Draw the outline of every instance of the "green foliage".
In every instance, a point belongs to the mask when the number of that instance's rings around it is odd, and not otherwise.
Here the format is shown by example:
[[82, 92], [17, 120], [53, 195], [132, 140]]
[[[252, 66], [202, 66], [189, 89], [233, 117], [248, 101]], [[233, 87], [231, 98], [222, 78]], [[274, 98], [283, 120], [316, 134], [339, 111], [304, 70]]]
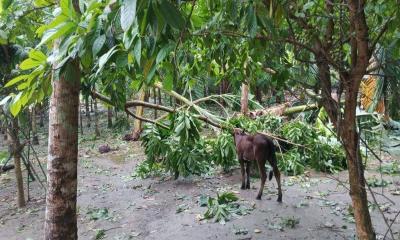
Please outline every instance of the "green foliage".
[[160, 176], [162, 172], [163, 169], [160, 163], [157, 163], [153, 161], [146, 160], [137, 165], [136, 167], [133, 174], [132, 175], [133, 177], [137, 177], [143, 179], [145, 179], [152, 176]]
[[95, 221], [101, 219], [107, 220], [111, 218], [109, 214], [109, 212], [107, 208], [98, 208], [94, 207], [96, 208], [90, 208], [88, 209], [86, 214], [89, 216], [89, 219]]
[[121, 132], [129, 129], [130, 125], [129, 120], [126, 116], [118, 116], [113, 125], [112, 128], [118, 131], [119, 132]]
[[178, 116], [171, 116], [171, 129], [166, 129], [156, 126], [146, 126], [142, 136], [142, 145], [145, 149], [145, 153], [147, 157], [147, 161], [151, 163], [161, 163], [163, 168], [167, 171], [174, 174], [178, 173], [183, 176], [187, 176], [191, 174], [199, 175], [206, 172], [211, 164], [211, 155], [204, 139], [200, 138], [199, 130], [200, 128], [200, 122], [192, 116], [192, 114], [186, 111], [176, 113]]
[[222, 224], [229, 220], [232, 214], [233, 213], [238, 209], [238, 205], [234, 203], [238, 200], [238, 198], [234, 193], [230, 192], [224, 192], [220, 194], [218, 192], [216, 198], [208, 197], [207, 200], [207, 210], [204, 214], [204, 218], [207, 219], [214, 219], [214, 222], [218, 222]]
[[232, 133], [222, 132], [215, 138], [209, 140], [208, 143], [212, 147], [212, 151], [213, 161], [217, 166], [221, 166], [225, 172], [229, 171], [230, 169], [238, 163], [236, 153], [236, 149], [233, 138]]
[[[309, 124], [298, 120], [285, 122], [281, 118], [268, 115], [265, 115], [253, 120], [245, 116], [238, 116], [230, 119], [229, 124], [234, 127], [242, 128], [251, 133], [262, 132], [268, 132], [284, 138], [293, 143], [304, 146], [304, 147], [293, 145], [291, 150], [281, 154], [278, 158], [278, 165], [280, 169], [288, 175], [295, 175], [303, 173], [305, 168], [308, 166], [319, 171], [330, 172], [334, 172], [346, 168], [346, 162], [343, 150], [340, 144], [332, 134], [325, 135], [326, 131], [321, 131]], [[280, 149], [278, 146], [277, 153], [280, 153]]]
[[300, 222], [300, 219], [293, 216], [289, 217], [287, 217], [281, 218], [280, 226], [281, 225], [283, 227], [291, 228], [292, 229], [296, 227]]
[[389, 163], [383, 164], [378, 169], [379, 171], [386, 174], [400, 174], [400, 162], [398, 161], [394, 161]]
[[278, 168], [286, 174], [284, 175], [295, 175], [302, 174], [304, 171], [305, 167], [305, 163], [304, 158], [300, 152], [296, 149], [293, 149], [282, 155], [282, 158], [278, 157]]
[[4, 165], [7, 160], [9, 156], [9, 155], [8, 151], [0, 151], [0, 165]]
[[371, 177], [366, 180], [368, 185], [371, 187], [385, 187], [387, 186], [392, 183], [389, 181], [387, 181], [381, 178], [382, 179], [378, 179], [376, 176], [372, 176], [374, 177]]

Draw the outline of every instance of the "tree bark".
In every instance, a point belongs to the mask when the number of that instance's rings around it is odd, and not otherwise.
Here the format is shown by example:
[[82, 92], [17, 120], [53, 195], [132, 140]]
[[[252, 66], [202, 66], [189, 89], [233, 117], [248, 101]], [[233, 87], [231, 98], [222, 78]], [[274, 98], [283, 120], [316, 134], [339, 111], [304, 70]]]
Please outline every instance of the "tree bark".
[[44, 108], [43, 104], [44, 103], [40, 104], [40, 114], [39, 125], [41, 128], [44, 127], [45, 110], [45, 106]]
[[[142, 129], [142, 122], [141, 120], [136, 118], [134, 121], [134, 128], [132, 134], [134, 140], [138, 140], [140, 136]], [[136, 109], [136, 114], [134, 115], [141, 117], [143, 116], [144, 109], [143, 106], [137, 106]], [[141, 89], [139, 97], [139, 101], [144, 101], [146, 97], [146, 91], [145, 89]]]
[[91, 119], [90, 110], [89, 101], [89, 97], [86, 97], [85, 102], [85, 113], [87, 120], [87, 127], [90, 128], [91, 126]]
[[242, 85], [241, 92], [242, 90], [241, 97], [241, 113], [244, 115], [248, 115], [248, 110], [249, 112], [248, 105], [248, 101], [249, 87], [247, 83], [242, 83]]
[[[157, 90], [154, 86], [153, 88], [153, 103], [156, 104], [157, 104]], [[157, 119], [158, 117], [158, 113], [157, 109], [154, 109], [154, 119]]]
[[99, 115], [97, 101], [96, 99], [93, 99], [94, 110], [95, 120], [95, 134], [98, 138], [100, 136], [99, 123]]
[[25, 201], [23, 183], [23, 179], [21, 167], [21, 152], [23, 148], [19, 140], [18, 134], [19, 128], [18, 123], [18, 119], [14, 117], [12, 117], [12, 121], [9, 129], [8, 136], [11, 145], [10, 149], [14, 159], [15, 172], [15, 176], [17, 185], [17, 206], [20, 208], [25, 206], [26, 205]]
[[31, 118], [32, 134], [32, 144], [35, 145], [39, 145], [39, 142], [37, 132], [36, 114], [36, 106], [33, 106], [32, 109], [31, 114]]
[[83, 116], [80, 106], [79, 107], [79, 125], [81, 133], [82, 136], [84, 134], [83, 129]]
[[73, 239], [77, 239], [77, 223], [76, 210], [77, 188], [77, 172], [78, 150], [78, 118], [80, 82], [80, 74], [79, 61], [74, 60], [67, 62], [66, 71], [69, 73], [61, 75], [58, 80], [53, 73], [52, 85], [53, 89], [50, 101], [49, 120], [49, 140], [47, 169], [48, 173], [47, 181], [48, 189], [46, 199], [45, 228], [45, 239], [50, 240], [61, 239], [66, 240]]
[[256, 86], [255, 89], [255, 97], [257, 101], [261, 104], [262, 104], [262, 92], [260, 87], [258, 86]]
[[[359, 239], [375, 239], [375, 233], [372, 224], [371, 218], [369, 213], [365, 179], [364, 174], [364, 168], [360, 151], [359, 138], [356, 126], [356, 119], [357, 91], [351, 87], [346, 90], [345, 103], [345, 108], [343, 121], [341, 124], [340, 134], [345, 149], [348, 167], [350, 188], [350, 194], [354, 211], [354, 216], [356, 224], [357, 235]], [[356, 82], [355, 80], [350, 82]]]
[[113, 114], [112, 112], [112, 108], [113, 107], [109, 106], [107, 108], [107, 117], [108, 121], [107, 122], [107, 126], [108, 128], [112, 128], [112, 118]]

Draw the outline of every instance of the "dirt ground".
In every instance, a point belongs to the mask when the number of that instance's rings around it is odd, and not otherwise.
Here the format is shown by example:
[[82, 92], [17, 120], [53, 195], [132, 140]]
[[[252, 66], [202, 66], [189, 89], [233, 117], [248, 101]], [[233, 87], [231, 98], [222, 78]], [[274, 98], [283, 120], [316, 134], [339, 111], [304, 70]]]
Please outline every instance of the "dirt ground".
[[[346, 172], [331, 175], [309, 172], [301, 176], [283, 178], [283, 203], [276, 202], [276, 183], [274, 179], [266, 184], [262, 201], [255, 200], [260, 179], [253, 179], [252, 190], [240, 190], [240, 178], [238, 168], [230, 174], [224, 174], [216, 171], [208, 176], [196, 177], [174, 180], [164, 176], [145, 179], [138, 179], [131, 177], [136, 165], [145, 158], [139, 142], [123, 142], [116, 137], [111, 136], [106, 139], [90, 140], [80, 137], [78, 204], [78, 226], [80, 239], [164, 239], [184, 240], [189, 239], [355, 239], [355, 226], [349, 209], [350, 201], [346, 181]], [[25, 208], [20, 209], [16, 208], [14, 171], [0, 175], [0, 239], [8, 240], [21, 239], [43, 239], [45, 203], [44, 193], [37, 181], [30, 184], [30, 200]], [[217, 193], [226, 190], [233, 191], [239, 198], [239, 203], [250, 210], [246, 216], [234, 216], [225, 224], [215, 223], [210, 220], [201, 220], [207, 208], [198, 206], [201, 194], [215, 197]], [[392, 226], [396, 239], [400, 239], [400, 217], [394, 218], [400, 210], [400, 175], [383, 175], [384, 179], [389, 182], [389, 186], [373, 188], [380, 207]], [[377, 205], [371, 204], [371, 213], [378, 239], [382, 239], [387, 229]], [[104, 143], [120, 147], [116, 151], [100, 155], [97, 151], [98, 146]], [[377, 163], [371, 160], [366, 173], [368, 179], [373, 176], [381, 177], [376, 171]], [[45, 136], [38, 149], [41, 161], [45, 162], [46, 150]]]

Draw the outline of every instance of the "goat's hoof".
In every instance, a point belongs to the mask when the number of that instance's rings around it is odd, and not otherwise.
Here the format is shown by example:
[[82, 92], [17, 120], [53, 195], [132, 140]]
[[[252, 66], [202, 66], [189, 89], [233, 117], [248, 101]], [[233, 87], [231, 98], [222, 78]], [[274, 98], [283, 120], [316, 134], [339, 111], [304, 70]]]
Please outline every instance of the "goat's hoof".
[[250, 185], [248, 185], [247, 184], [246, 189], [250, 189]]
[[282, 203], [282, 196], [279, 196], [277, 200], [277, 202]]
[[256, 198], [257, 200], [261, 200], [261, 196], [257, 196]]
[[242, 185], [241, 188], [242, 190], [246, 189], [244, 185]]

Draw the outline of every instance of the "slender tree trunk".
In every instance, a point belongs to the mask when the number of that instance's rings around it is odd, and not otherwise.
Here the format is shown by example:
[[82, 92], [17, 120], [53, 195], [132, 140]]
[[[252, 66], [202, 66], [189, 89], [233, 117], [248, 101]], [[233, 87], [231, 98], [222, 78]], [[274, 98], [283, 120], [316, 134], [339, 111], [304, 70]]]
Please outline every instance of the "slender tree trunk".
[[118, 110], [115, 106], [114, 108], [115, 116], [115, 120], [119, 119], [118, 118]]
[[85, 99], [85, 113], [87, 120], [87, 127], [90, 128], [91, 126], [91, 118], [89, 108], [89, 99], [87, 96]]
[[94, 112], [93, 103], [93, 99], [90, 99], [90, 112]]
[[39, 125], [42, 129], [44, 126], [45, 110], [45, 106], [44, 108], [43, 103], [41, 103], [40, 106], [40, 114]]
[[113, 114], [112, 112], [112, 108], [113, 107], [109, 106], [107, 108], [107, 117], [108, 121], [107, 124], [108, 128], [112, 128], [112, 118]]
[[262, 103], [262, 92], [260, 87], [258, 86], [256, 86], [255, 89], [255, 96], [257, 100], [261, 105]]
[[346, 152], [348, 167], [350, 187], [350, 194], [354, 211], [354, 216], [356, 224], [357, 235], [359, 239], [375, 239], [375, 233], [373, 228], [369, 211], [364, 173], [364, 168], [360, 151], [359, 138], [356, 126], [356, 116], [357, 94], [357, 90], [349, 88], [346, 92], [345, 101], [344, 119], [342, 124], [340, 133]]
[[84, 134], [83, 129], [83, 116], [80, 106], [79, 107], [79, 118], [80, 124], [79, 122], [81, 134], [82, 136]]
[[161, 105], [162, 105], [162, 98], [161, 91], [158, 87], [157, 89], [158, 95], [158, 104]]
[[[155, 87], [153, 87], [153, 100], [154, 104], [157, 104], [157, 91]], [[157, 119], [158, 117], [158, 113], [157, 109], [154, 109], [154, 119]]]
[[241, 99], [241, 113], [244, 115], [248, 115], [248, 110], [249, 112], [248, 105], [248, 101], [249, 87], [247, 83], [242, 83], [242, 85], [241, 92], [242, 90]]
[[53, 75], [52, 85], [53, 89], [50, 101], [49, 122], [49, 139], [47, 171], [48, 171], [47, 184], [45, 223], [45, 240], [64, 240], [77, 239], [77, 222], [76, 211], [77, 189], [77, 172], [78, 150], [78, 118], [80, 82], [80, 75], [79, 62], [75, 60], [68, 62], [65, 70], [69, 74], [63, 74], [58, 79]]
[[100, 136], [99, 123], [99, 116], [98, 109], [97, 100], [95, 99], [93, 99], [94, 110], [95, 120], [95, 134], [98, 138]]
[[14, 159], [15, 174], [17, 186], [17, 206], [21, 208], [25, 206], [25, 201], [23, 183], [23, 179], [21, 167], [21, 153], [23, 146], [21, 146], [18, 135], [19, 128], [18, 123], [18, 119], [14, 117], [12, 117], [12, 123], [11, 123], [9, 131], [8, 136], [11, 146], [10, 148]]
[[37, 129], [36, 116], [36, 106], [33, 106], [32, 109], [31, 114], [31, 118], [32, 134], [32, 144], [35, 145], [39, 145], [39, 141], [37, 133]]
[[[142, 121], [138, 119], [135, 119], [134, 122], [134, 127], [132, 135], [134, 140], [138, 140], [140, 136], [142, 129]], [[143, 106], [137, 106], [136, 109], [136, 115], [142, 118], [144, 110]], [[139, 99], [140, 101], [144, 101], [146, 97], [146, 90], [144, 89], [143, 88], [140, 92]]]

